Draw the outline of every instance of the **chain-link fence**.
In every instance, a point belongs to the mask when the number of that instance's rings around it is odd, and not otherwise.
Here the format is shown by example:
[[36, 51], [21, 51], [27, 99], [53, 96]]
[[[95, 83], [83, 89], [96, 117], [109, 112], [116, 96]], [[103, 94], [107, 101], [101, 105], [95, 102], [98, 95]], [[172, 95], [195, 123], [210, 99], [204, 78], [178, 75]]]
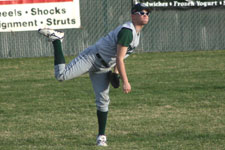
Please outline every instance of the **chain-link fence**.
[[[143, 30], [139, 47], [136, 49], [138, 53], [144, 51], [148, 52], [157, 51], [175, 51], [198, 50], [210, 50], [225, 49], [225, 35], [224, 37], [225, 30], [224, 26], [225, 18], [225, 9], [216, 9], [202, 10], [194, 9], [192, 10], [187, 10], [183, 11], [175, 10], [153, 11], [151, 15], [149, 24], [145, 26]], [[65, 33], [65, 38], [63, 42], [63, 47], [65, 55], [74, 55], [93, 44], [102, 36], [106, 35], [111, 30], [123, 23], [130, 20], [131, 0], [80, 0], [81, 18], [82, 29], [69, 29], [63, 30]], [[38, 34], [37, 31], [31, 31], [29, 32], [0, 33], [0, 58], [19, 57], [28, 57], [53, 56], [53, 49], [51, 44], [47, 42], [45, 38]]]
[[225, 9], [214, 9], [206, 9], [208, 10], [195, 9], [179, 11], [179, 10], [156, 11], [151, 14], [150, 19], [150, 23], [144, 29], [142, 40], [142, 44], [140, 50], [149, 51], [177, 51], [200, 50], [219, 50], [225, 49], [225, 30], [224, 26], [225, 20], [225, 15], [224, 17]]

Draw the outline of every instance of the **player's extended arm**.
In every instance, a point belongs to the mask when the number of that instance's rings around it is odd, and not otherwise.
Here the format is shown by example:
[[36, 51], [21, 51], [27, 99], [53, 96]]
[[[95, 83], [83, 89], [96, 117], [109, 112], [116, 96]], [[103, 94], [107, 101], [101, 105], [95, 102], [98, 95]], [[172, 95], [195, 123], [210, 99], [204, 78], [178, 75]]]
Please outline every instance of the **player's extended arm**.
[[128, 47], [123, 46], [119, 44], [117, 46], [117, 50], [116, 65], [117, 68], [121, 78], [123, 82], [123, 90], [125, 93], [129, 93], [131, 90], [131, 86], [128, 80], [128, 78], [126, 72], [124, 61], [124, 58], [127, 52]]

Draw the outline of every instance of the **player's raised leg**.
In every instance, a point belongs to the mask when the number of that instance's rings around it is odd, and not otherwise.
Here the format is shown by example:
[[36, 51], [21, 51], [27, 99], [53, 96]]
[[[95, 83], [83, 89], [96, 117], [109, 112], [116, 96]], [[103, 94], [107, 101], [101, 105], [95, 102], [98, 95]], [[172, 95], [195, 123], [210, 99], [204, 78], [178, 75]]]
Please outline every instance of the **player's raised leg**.
[[59, 79], [59, 75], [65, 70], [65, 60], [62, 50], [61, 41], [62, 41], [64, 37], [64, 33], [61, 31], [54, 30], [52, 29], [45, 28], [43, 29], [39, 29], [38, 32], [43, 35], [47, 37], [48, 39], [48, 41], [53, 43], [54, 51], [54, 59], [55, 71], [55, 75], [56, 79]]
[[70, 63], [66, 65], [65, 63], [65, 59], [63, 53], [61, 43], [64, 37], [64, 33], [60, 31], [49, 29], [38, 29], [39, 33], [45, 36], [53, 43], [54, 51], [54, 62], [55, 68], [54, 66], [55, 72], [55, 77], [58, 81], [69, 80], [73, 78], [77, 77], [85, 73], [86, 73], [92, 69], [94, 69], [93, 64], [96, 58], [95, 54], [94, 56], [95, 51], [92, 50], [92, 47], [90, 47], [86, 49], [81, 53], [80, 53], [78, 57], [74, 58]]
[[47, 37], [49, 41], [53, 43], [54, 51], [54, 57], [55, 57], [54, 61], [54, 65], [66, 64], [65, 63], [65, 59], [63, 54], [62, 49], [61, 43], [64, 37], [64, 32], [50, 29], [46, 28], [44, 29], [39, 29], [38, 32], [43, 35]]

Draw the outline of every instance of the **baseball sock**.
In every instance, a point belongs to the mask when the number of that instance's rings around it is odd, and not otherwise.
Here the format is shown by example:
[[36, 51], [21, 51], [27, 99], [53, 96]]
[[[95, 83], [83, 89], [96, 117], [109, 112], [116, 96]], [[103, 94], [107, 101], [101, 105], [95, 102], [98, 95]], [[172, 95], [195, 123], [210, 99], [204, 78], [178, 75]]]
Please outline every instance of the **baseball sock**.
[[61, 64], [65, 64], [65, 60], [62, 50], [61, 41], [59, 40], [55, 40], [54, 42], [53, 40], [54, 54], [54, 64], [56, 65]]
[[98, 110], [97, 111], [98, 123], [99, 127], [99, 131], [98, 135], [105, 135], [105, 131], [107, 119], [107, 116], [108, 112], [102, 112]]

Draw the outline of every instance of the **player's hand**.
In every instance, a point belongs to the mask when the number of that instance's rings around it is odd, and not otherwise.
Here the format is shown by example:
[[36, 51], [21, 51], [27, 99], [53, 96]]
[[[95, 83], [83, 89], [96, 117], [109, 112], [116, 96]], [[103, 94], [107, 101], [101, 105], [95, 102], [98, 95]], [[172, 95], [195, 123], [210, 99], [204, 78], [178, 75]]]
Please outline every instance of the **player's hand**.
[[129, 82], [125, 83], [123, 83], [123, 90], [125, 94], [126, 92], [126, 94], [130, 92], [131, 92], [131, 86]]

